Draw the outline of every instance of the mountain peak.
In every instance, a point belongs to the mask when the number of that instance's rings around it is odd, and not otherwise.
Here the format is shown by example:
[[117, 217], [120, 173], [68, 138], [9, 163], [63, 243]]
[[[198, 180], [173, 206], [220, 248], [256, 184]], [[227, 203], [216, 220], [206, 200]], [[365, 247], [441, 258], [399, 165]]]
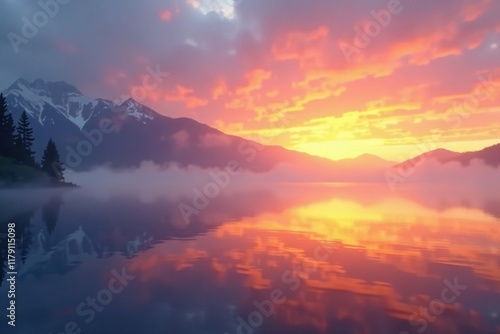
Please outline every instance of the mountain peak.
[[440, 148], [433, 150], [424, 154], [442, 163], [459, 155], [459, 153], [451, 151], [446, 149]]
[[388, 162], [388, 161], [376, 155], [370, 154], [363, 154], [356, 157], [352, 158], [337, 160], [339, 162], [347, 162], [345, 161], [354, 162]]
[[395, 163], [391, 161], [388, 161], [378, 156], [371, 154], [363, 154], [354, 158], [338, 160], [336, 162], [338, 166], [343, 166], [344, 168], [348, 168], [353, 169], [363, 167], [363, 168], [367, 167], [376, 168], [388, 168], [394, 165]]
[[371, 154], [366, 153], [361, 155], [354, 159], [360, 160], [369, 161], [385, 161], [385, 160], [378, 156]]
[[30, 86], [35, 88], [40, 89], [46, 88], [47, 83], [42, 79], [35, 79], [30, 85]]
[[132, 98], [129, 98], [122, 103], [118, 108], [124, 108], [128, 115], [140, 120], [144, 123], [148, 120], [154, 120], [157, 113], [152, 110], [144, 105], [138, 102]]
[[53, 90], [61, 92], [72, 93], [78, 95], [82, 95], [84, 94], [80, 91], [74, 86], [64, 81], [59, 81], [55, 82], [47, 82], [46, 85], [49, 89], [49, 90]]
[[7, 92], [15, 90], [20, 90], [22, 91], [26, 89], [36, 93], [45, 93], [42, 95], [58, 95], [58, 96], [66, 94], [83, 95], [75, 86], [71, 85], [64, 81], [56, 81], [52, 82], [41, 79], [37, 79], [31, 82], [23, 78], [18, 78], [7, 90]]
[[27, 80], [23, 78], [19, 78], [8, 87], [6, 91], [10, 91], [16, 89], [22, 89], [22, 87], [28, 87], [31, 85]]
[[129, 106], [142, 106], [142, 105], [131, 97], [129, 98], [122, 103], [122, 105]]
[[21, 77], [13, 83], [4, 93], [7, 99], [9, 105], [12, 110], [25, 111], [33, 118], [42, 125], [47, 122], [51, 122], [52, 116], [59, 115], [63, 116], [82, 129], [86, 122], [92, 116], [92, 109], [98, 102], [83, 95], [77, 88], [63, 81], [58, 81], [54, 82], [37, 79], [31, 82]]
[[454, 154], [458, 153], [456, 152], [442, 148], [440, 148], [430, 151], [431, 152], [438, 154], [448, 154], [452, 153]]

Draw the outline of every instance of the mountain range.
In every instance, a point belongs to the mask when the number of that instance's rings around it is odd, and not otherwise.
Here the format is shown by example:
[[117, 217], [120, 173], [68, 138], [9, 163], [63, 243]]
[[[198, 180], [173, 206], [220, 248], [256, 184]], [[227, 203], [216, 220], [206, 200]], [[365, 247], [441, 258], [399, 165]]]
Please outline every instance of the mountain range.
[[409, 164], [422, 158], [431, 159], [444, 163], [455, 161], [467, 166], [472, 160], [477, 159], [495, 167], [500, 166], [500, 144], [478, 152], [458, 153], [441, 149], [429, 152], [400, 164], [367, 154], [354, 159], [335, 161], [289, 150], [278, 146], [265, 146], [253, 141], [225, 134], [218, 130], [188, 118], [171, 118], [163, 115], [132, 99], [117, 103], [104, 99], [94, 99], [86, 96], [74, 86], [64, 82], [48, 82], [40, 79], [30, 82], [20, 78], [3, 92], [9, 109], [17, 122], [23, 111], [28, 113], [35, 137], [34, 150], [40, 155], [50, 137], [57, 143], [63, 164], [71, 169], [79, 171], [89, 170], [98, 166], [106, 166], [114, 168], [127, 168], [139, 166], [143, 161], [150, 161], [162, 165], [173, 163], [182, 166], [198, 166], [202, 168], [226, 168], [230, 162], [236, 162], [245, 170], [257, 173], [267, 172], [279, 166], [290, 166], [294, 170], [348, 181], [355, 173], [357, 180], [380, 180], [384, 169]]
[[451, 163], [457, 163], [464, 167], [470, 166], [474, 160], [480, 161], [486, 165], [496, 168], [500, 166], [500, 144], [496, 144], [477, 151], [473, 151], [461, 153], [456, 152], [440, 148], [438, 149], [427, 152], [401, 163], [394, 167], [406, 167], [414, 165], [425, 160], [437, 162], [443, 165]]
[[[36, 140], [34, 150], [40, 154], [50, 137], [57, 143], [64, 165], [75, 170], [89, 170], [97, 166], [107, 166], [115, 168], [137, 167], [144, 161], [151, 161], [158, 164], [176, 163], [181, 166], [198, 166], [202, 168], [225, 168], [230, 161], [236, 161], [243, 169], [257, 173], [269, 171], [279, 165], [289, 165], [298, 170], [306, 171], [310, 169], [326, 171], [336, 169], [352, 169], [359, 161], [355, 159], [338, 162], [290, 150], [277, 146], [265, 146], [253, 141], [225, 134], [216, 129], [187, 118], [172, 118], [162, 115], [132, 99], [117, 103], [104, 99], [93, 99], [86, 96], [75, 87], [65, 82], [49, 82], [39, 79], [32, 82], [23, 79], [19, 79], [3, 92], [9, 109], [17, 122], [23, 110], [28, 113]], [[378, 168], [387, 168], [395, 164], [373, 156], [367, 155], [359, 158]]]

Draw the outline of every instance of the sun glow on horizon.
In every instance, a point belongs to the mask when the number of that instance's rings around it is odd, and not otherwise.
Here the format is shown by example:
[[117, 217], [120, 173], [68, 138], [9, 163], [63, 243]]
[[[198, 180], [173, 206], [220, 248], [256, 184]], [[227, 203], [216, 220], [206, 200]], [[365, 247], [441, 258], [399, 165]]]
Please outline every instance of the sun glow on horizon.
[[445, 142], [422, 142], [414, 144], [398, 145], [385, 145], [383, 139], [368, 139], [366, 140], [353, 140], [345, 141], [337, 140], [321, 142], [305, 143], [290, 147], [290, 149], [333, 160], [337, 160], [357, 158], [365, 154], [369, 154], [377, 156], [385, 160], [396, 162], [402, 162], [435, 149], [441, 148], [460, 153], [472, 151], [479, 151], [487, 147], [498, 144], [498, 140], [494, 139], [467, 141]]

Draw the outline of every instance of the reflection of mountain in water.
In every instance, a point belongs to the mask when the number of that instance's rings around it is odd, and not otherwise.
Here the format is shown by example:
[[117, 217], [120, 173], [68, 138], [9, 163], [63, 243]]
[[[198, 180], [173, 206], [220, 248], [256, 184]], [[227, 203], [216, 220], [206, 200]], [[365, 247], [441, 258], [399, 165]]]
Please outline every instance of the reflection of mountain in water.
[[[264, 211], [279, 211], [295, 203], [311, 201], [318, 198], [317, 194], [306, 200], [300, 198], [280, 199], [267, 190], [247, 193], [241, 192], [228, 197], [224, 196], [214, 199], [210, 206], [187, 224], [183, 221], [178, 208], [179, 201], [171, 201], [160, 199], [150, 203], [142, 203], [132, 197], [113, 198], [103, 202], [86, 196], [67, 198], [63, 201], [63, 193], [51, 195], [47, 201], [35, 202], [41, 206], [41, 215], [35, 214], [36, 209], [27, 204], [29, 211], [19, 213], [19, 207], [15, 207], [17, 214], [9, 219], [1, 222], [1, 227], [7, 229], [7, 222], [16, 222], [19, 251], [23, 260], [17, 265], [20, 279], [32, 274], [36, 277], [54, 274], [64, 274], [74, 269], [83, 262], [95, 258], [106, 258], [118, 254], [130, 258], [160, 242], [173, 239], [192, 239], [199, 235], [206, 233], [229, 221], [237, 221], [244, 217], [255, 216]], [[6, 253], [2, 253], [2, 276], [6, 271]], [[65, 211], [61, 214], [61, 208], [64, 204]], [[192, 198], [182, 199], [188, 203]], [[36, 231], [34, 239], [32, 231]], [[6, 233], [1, 236], [6, 239]]]
[[[54, 274], [64, 274], [72, 270], [84, 262], [96, 258], [107, 258], [117, 254], [131, 258], [161, 242], [174, 239], [191, 239], [215, 229], [228, 222], [239, 221], [243, 218], [257, 216], [264, 212], [280, 212], [288, 208], [318, 202], [326, 199], [339, 198], [351, 200], [364, 205], [370, 205], [396, 197], [411, 200], [435, 211], [443, 210], [454, 207], [467, 206], [478, 209], [500, 219], [500, 202], [491, 194], [483, 197], [466, 191], [462, 193], [446, 191], [440, 192], [425, 187], [395, 194], [389, 193], [387, 187], [365, 189], [361, 186], [343, 187], [301, 185], [299, 189], [283, 187], [277, 190], [257, 189], [250, 191], [238, 191], [231, 194], [224, 194], [212, 200], [209, 206], [187, 224], [182, 219], [178, 206], [181, 202], [189, 203], [193, 198], [169, 200], [165, 198], [159, 198], [145, 203], [131, 196], [112, 197], [106, 200], [98, 200], [91, 196], [73, 191], [67, 195], [63, 193], [52, 194], [43, 201], [26, 201], [26, 211], [21, 211], [18, 204], [12, 214], [4, 213], [0, 228], [2, 245], [6, 242], [7, 223], [14, 221], [16, 225], [16, 240], [19, 258], [18, 269], [21, 278], [31, 274], [37, 277]], [[6, 248], [2, 247], [0, 261], [2, 265], [2, 282], [6, 271]]]
[[56, 246], [48, 248], [44, 231], [40, 231], [38, 235], [37, 242], [30, 255], [27, 261], [21, 265], [18, 274], [21, 279], [30, 273], [38, 277], [49, 274], [63, 274], [71, 270], [81, 263], [85, 261], [96, 257], [96, 253], [89, 238], [81, 228], [70, 234], [63, 240], [59, 242]]
[[500, 191], [497, 187], [481, 188], [475, 188], [444, 186], [432, 186], [419, 186], [407, 187], [407, 190], [403, 187], [397, 192], [398, 196], [411, 200], [423, 206], [431, 209], [435, 211], [443, 211], [455, 208], [464, 208], [481, 211], [490, 216], [495, 218], [500, 219]]

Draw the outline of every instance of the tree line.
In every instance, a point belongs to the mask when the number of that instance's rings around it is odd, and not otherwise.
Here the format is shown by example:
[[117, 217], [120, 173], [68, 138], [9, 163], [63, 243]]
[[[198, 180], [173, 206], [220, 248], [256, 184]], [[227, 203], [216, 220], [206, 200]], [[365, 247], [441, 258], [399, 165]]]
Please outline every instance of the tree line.
[[30, 124], [28, 114], [24, 110], [16, 127], [12, 116], [7, 107], [7, 102], [3, 94], [0, 94], [0, 156], [14, 159], [17, 163], [32, 167], [45, 173], [53, 179], [59, 182], [64, 182], [64, 169], [55, 143], [51, 138], [48, 142], [42, 156], [40, 163], [35, 160], [35, 152], [31, 149], [35, 140], [32, 128]]

